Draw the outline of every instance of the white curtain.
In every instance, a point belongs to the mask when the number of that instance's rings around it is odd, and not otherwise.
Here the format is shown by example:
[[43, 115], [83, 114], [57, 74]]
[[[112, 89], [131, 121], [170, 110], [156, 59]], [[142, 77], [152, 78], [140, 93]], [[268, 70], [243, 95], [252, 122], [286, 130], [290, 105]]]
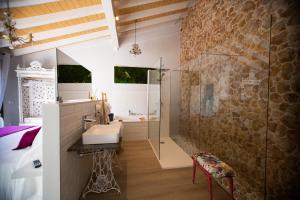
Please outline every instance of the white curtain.
[[8, 74], [10, 66], [10, 54], [3, 54], [5, 55], [1, 55], [0, 64], [0, 106], [1, 108], [3, 103], [5, 92], [6, 86]]

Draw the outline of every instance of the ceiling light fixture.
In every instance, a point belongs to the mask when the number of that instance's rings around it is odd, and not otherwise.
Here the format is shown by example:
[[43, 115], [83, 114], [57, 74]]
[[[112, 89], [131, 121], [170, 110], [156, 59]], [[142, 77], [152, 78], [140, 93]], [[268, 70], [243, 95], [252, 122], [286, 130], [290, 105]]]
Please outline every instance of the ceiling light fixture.
[[7, 7], [6, 11], [3, 12], [3, 22], [4, 30], [2, 36], [5, 40], [8, 40], [10, 44], [9, 48], [12, 49], [13, 49], [18, 46], [27, 43], [32, 42], [33, 37], [32, 33], [29, 33], [27, 37], [25, 38], [17, 35], [16, 30], [17, 30], [16, 26], [16, 22], [13, 19], [12, 15], [10, 11], [9, 2], [9, 0], [7, 0]]
[[132, 49], [129, 51], [130, 53], [136, 55], [134, 56], [139, 55], [142, 53], [140, 48], [139, 47], [139, 46], [136, 42], [136, 26], [137, 20], [135, 20], [135, 41], [133, 45], [132, 44]]

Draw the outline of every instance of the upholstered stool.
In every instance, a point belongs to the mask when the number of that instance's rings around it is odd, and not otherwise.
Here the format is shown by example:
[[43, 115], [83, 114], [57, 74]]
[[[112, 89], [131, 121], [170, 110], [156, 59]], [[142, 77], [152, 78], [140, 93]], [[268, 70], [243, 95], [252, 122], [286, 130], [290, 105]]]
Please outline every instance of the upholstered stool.
[[207, 176], [208, 180], [208, 189], [210, 197], [210, 200], [214, 199], [213, 198], [212, 187], [212, 178], [228, 178], [230, 187], [230, 192], [232, 199], [234, 199], [233, 192], [233, 182], [234, 172], [232, 168], [228, 165], [219, 159], [215, 156], [209, 153], [205, 152], [202, 152], [195, 154], [192, 156], [193, 162], [193, 185], [195, 181], [195, 177], [196, 169], [198, 168]]

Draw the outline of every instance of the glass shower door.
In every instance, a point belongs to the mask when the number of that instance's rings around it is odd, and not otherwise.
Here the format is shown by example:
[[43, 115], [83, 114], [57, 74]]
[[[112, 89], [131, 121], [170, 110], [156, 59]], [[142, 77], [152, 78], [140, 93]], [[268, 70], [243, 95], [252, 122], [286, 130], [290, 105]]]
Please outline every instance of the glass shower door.
[[181, 88], [180, 81], [181, 75], [180, 77], [181, 71], [179, 70], [170, 70], [170, 109], [169, 134], [172, 139], [176, 141], [178, 134], [179, 136], [180, 120], [180, 102]]
[[154, 69], [148, 71], [148, 138], [151, 145], [157, 158], [160, 159], [160, 122], [161, 108], [160, 110], [161, 104], [161, 90], [160, 86], [161, 74], [161, 59], [154, 65]]

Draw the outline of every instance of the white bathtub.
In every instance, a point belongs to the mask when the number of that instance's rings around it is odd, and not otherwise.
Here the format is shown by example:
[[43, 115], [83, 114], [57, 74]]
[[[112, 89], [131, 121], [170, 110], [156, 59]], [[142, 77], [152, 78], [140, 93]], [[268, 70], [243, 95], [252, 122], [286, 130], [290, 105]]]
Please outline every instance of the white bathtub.
[[[119, 115], [115, 116], [115, 120], [121, 120], [125, 122], [141, 122], [148, 121], [148, 116], [146, 115], [138, 115], [122, 116], [117, 116]], [[153, 121], [155, 121], [159, 118], [155, 115], [150, 115], [150, 119]]]
[[115, 116], [115, 120], [122, 120], [124, 122], [141, 122], [146, 121], [148, 120], [146, 115], [131, 115], [129, 116]]
[[[122, 120], [123, 124], [123, 140], [127, 141], [138, 140], [147, 140], [148, 138], [148, 119], [147, 115], [139, 115], [121, 116], [117, 116], [119, 115], [115, 116], [115, 120]], [[155, 116], [151, 116], [151, 120], [155, 120], [158, 118]]]
[[123, 126], [123, 135], [122, 140], [126, 141], [141, 140], [147, 140], [148, 138], [148, 123], [147, 116], [143, 115], [134, 115], [130, 116], [115, 116], [114, 120], [122, 120]]

